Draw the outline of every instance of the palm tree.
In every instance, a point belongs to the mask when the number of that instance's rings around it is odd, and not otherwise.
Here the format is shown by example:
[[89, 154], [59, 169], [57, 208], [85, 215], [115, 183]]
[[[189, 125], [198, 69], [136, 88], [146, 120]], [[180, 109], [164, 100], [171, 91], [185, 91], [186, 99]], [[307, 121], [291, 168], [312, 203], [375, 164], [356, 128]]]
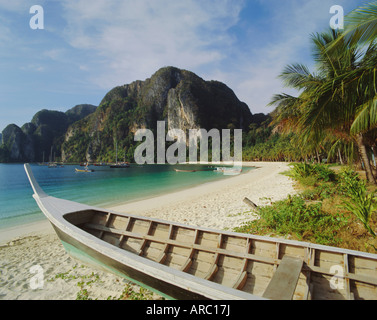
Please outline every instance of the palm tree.
[[[317, 74], [311, 74], [306, 67], [299, 65], [288, 66], [280, 76], [286, 85], [303, 91], [296, 100], [292, 98], [286, 99], [283, 95], [274, 97], [272, 103], [278, 104], [278, 116], [274, 119], [282, 124], [283, 119], [288, 123], [284, 118], [287, 113], [286, 108], [296, 114], [297, 128], [301, 131], [300, 136], [304, 143], [312, 142], [318, 145], [326, 138], [333, 137], [334, 143], [348, 143], [353, 142], [358, 146], [359, 154], [367, 174], [368, 180], [372, 183], [376, 183], [371, 168], [363, 135], [360, 131], [351, 135], [351, 128], [360, 110], [363, 93], [359, 91], [359, 82], [351, 80], [350, 75], [360, 72], [359, 60], [363, 56], [358, 48], [350, 45], [345, 39], [339, 40], [339, 34], [332, 29], [330, 32], [312, 35], [313, 49], [313, 55], [317, 65]], [[337, 45], [330, 51], [326, 49], [337, 40]]]
[[[363, 76], [365, 77], [365, 70], [369, 70], [370, 57], [374, 56], [375, 51], [371, 46], [365, 55], [358, 47], [352, 45], [343, 39], [338, 41], [339, 34], [333, 30], [331, 33], [318, 35], [313, 39], [315, 43], [315, 56], [324, 75], [326, 80], [318, 92], [318, 96], [322, 101], [320, 109], [316, 108], [319, 105], [313, 104], [312, 114], [308, 114], [307, 121], [312, 121], [313, 117], [318, 117], [322, 112], [322, 116], [331, 120], [331, 125], [336, 118], [334, 129], [338, 128], [350, 133], [358, 148], [363, 165], [367, 175], [367, 179], [372, 183], [376, 183], [371, 168], [365, 141], [363, 133], [358, 130], [352, 130], [359, 121], [360, 109], [363, 109], [364, 103], [370, 99], [370, 92], [375, 86], [374, 82], [366, 81], [360, 81]], [[335, 42], [336, 40], [337, 44], [331, 52], [327, 51], [328, 46]], [[361, 74], [357, 81], [351, 78], [357, 74]]]

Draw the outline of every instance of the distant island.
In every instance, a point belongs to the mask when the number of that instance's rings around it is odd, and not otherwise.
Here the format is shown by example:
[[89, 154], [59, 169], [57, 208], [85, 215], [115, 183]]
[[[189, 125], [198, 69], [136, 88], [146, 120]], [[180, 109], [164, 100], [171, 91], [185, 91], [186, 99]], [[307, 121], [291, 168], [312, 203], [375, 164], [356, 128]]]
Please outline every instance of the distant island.
[[8, 125], [3, 131], [0, 136], [0, 162], [32, 162], [53, 161], [54, 158], [61, 157], [61, 146], [64, 140], [64, 137], [69, 127], [74, 123], [84, 118], [95, 111], [97, 107], [92, 105], [85, 104], [74, 107], [66, 112], [54, 111], [43, 109], [35, 114], [31, 122], [24, 124], [21, 128], [14, 124]]

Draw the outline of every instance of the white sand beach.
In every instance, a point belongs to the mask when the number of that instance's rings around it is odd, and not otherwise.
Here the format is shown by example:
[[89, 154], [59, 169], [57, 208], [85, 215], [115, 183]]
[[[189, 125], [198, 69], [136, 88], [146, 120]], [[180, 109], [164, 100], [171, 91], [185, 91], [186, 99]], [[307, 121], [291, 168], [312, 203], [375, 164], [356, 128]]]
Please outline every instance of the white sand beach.
[[[119, 298], [129, 282], [117, 276], [86, 266], [70, 257], [64, 250], [48, 221], [47, 220], [0, 231], [0, 300], [73, 300], [87, 295], [93, 299]], [[244, 166], [254, 166], [258, 168], [246, 173], [226, 179], [201, 185], [193, 188], [144, 200], [108, 208], [112, 210], [173, 221], [195, 226], [199, 226], [222, 230], [229, 230], [257, 217], [242, 200], [246, 197], [258, 205], [266, 205], [273, 201], [284, 199], [287, 195], [296, 193], [291, 180], [281, 173], [288, 170], [288, 163], [261, 163], [244, 163]], [[159, 299], [158, 295], [151, 295], [150, 299]], [[138, 286], [132, 285], [135, 291], [139, 290]]]

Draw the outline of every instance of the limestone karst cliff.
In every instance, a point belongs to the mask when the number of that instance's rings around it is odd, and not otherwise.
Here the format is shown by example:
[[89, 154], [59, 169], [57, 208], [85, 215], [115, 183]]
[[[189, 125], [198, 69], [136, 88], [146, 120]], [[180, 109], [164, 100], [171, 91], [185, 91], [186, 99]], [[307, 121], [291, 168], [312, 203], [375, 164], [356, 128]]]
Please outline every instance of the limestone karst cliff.
[[54, 111], [44, 109], [36, 113], [31, 121], [25, 124], [20, 128], [14, 124], [10, 124], [3, 130], [0, 142], [0, 162], [21, 162], [48, 161], [52, 154], [59, 158], [61, 155], [61, 146], [65, 133], [70, 125], [94, 112], [97, 107], [90, 105], [78, 105], [66, 112]]
[[206, 81], [191, 72], [172, 67], [166, 67], [159, 70], [149, 78], [144, 81], [138, 81], [114, 88], [106, 94], [97, 110], [87, 118], [75, 123], [68, 129], [62, 148], [63, 161], [115, 161], [115, 145], [118, 145], [118, 157], [125, 160], [132, 161], [135, 148], [134, 135], [138, 129], [147, 128], [155, 132], [158, 121], [166, 121], [166, 129], [178, 129], [185, 130], [202, 128], [208, 130], [213, 128], [220, 129], [247, 129], [252, 117], [249, 107], [238, 99], [232, 90], [223, 83], [216, 81]]

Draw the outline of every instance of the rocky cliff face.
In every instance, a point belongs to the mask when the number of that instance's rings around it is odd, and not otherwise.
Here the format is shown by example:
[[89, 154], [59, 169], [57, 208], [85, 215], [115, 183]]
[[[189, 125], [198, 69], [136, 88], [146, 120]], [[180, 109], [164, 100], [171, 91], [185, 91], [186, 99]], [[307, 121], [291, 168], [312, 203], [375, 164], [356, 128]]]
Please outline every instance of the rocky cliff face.
[[3, 130], [2, 135], [2, 143], [6, 145], [9, 151], [9, 156], [10, 158], [15, 160], [16, 161], [20, 161], [24, 158], [23, 149], [25, 142], [25, 137], [22, 130], [16, 125], [14, 124], [10, 124], [12, 125], [9, 125]]
[[156, 133], [158, 121], [165, 121], [167, 130], [172, 129], [180, 129], [186, 132], [190, 129], [247, 129], [252, 119], [252, 115], [247, 105], [239, 100], [231, 89], [224, 84], [216, 81], [206, 81], [191, 72], [172, 67], [167, 67], [159, 70], [148, 79], [117, 87], [108, 92], [101, 102], [99, 107], [88, 105], [78, 105], [65, 113], [56, 111], [42, 110], [35, 115], [30, 123], [26, 123], [21, 129], [15, 125], [10, 125], [3, 131], [0, 149], [0, 162], [41, 161], [44, 154], [44, 160], [48, 162], [51, 152], [64, 161], [115, 161], [115, 150], [118, 146], [118, 158], [132, 161], [137, 144], [134, 140], [134, 134], [139, 129], [147, 128]]
[[216, 81], [205, 81], [191, 72], [171, 67], [159, 69], [151, 78], [114, 88], [105, 96], [95, 113], [71, 126], [66, 133], [62, 149], [63, 161], [115, 161], [115, 145], [118, 145], [118, 155], [121, 159], [125, 158], [131, 162], [133, 158], [133, 153], [136, 146], [133, 140], [136, 130], [146, 128], [156, 132], [157, 121], [165, 121], [168, 129], [179, 129], [183, 130], [203, 128], [209, 130], [213, 128], [220, 129], [247, 129], [251, 119], [252, 115], [247, 105], [239, 101], [233, 91], [224, 84]]
[[0, 162], [26, 162], [42, 161], [44, 155], [44, 160], [48, 162], [51, 151], [58, 157], [60, 156], [61, 143], [68, 127], [73, 123], [81, 119], [94, 112], [97, 107], [89, 105], [78, 105], [65, 113], [57, 111], [42, 110], [35, 114], [31, 122], [25, 124], [20, 128], [14, 124], [8, 125], [3, 131], [0, 146]]

